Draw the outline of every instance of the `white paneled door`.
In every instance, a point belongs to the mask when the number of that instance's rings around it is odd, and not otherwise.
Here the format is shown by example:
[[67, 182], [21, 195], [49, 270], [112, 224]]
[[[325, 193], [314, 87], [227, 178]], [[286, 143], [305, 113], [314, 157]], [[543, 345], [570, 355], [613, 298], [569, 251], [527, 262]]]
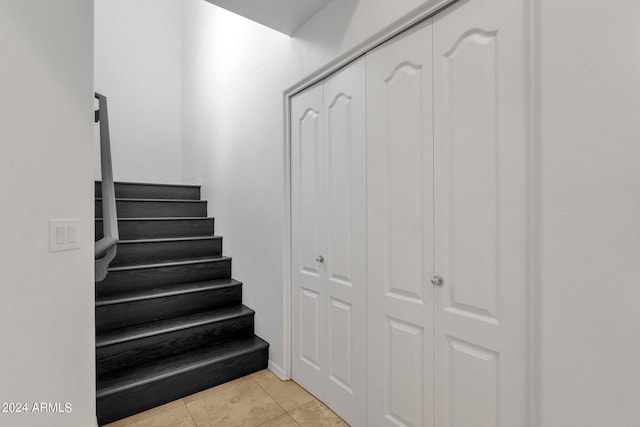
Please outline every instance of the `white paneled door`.
[[291, 104], [292, 124], [292, 228], [293, 280], [292, 329], [293, 379], [321, 399], [348, 422], [354, 425], [366, 425], [366, 284], [366, 175], [365, 64], [362, 60], [352, 64], [329, 79], [294, 97]]
[[318, 258], [321, 254], [321, 240], [323, 233], [321, 220], [323, 205], [322, 194], [324, 174], [322, 168], [322, 159], [324, 126], [323, 85], [319, 84], [294, 97], [291, 102], [292, 132], [292, 261], [293, 268], [292, 309], [292, 359], [293, 379], [318, 396], [324, 390], [325, 352], [327, 311], [323, 306], [326, 296], [325, 271]]
[[527, 426], [528, 375], [527, 214], [527, 166], [525, 57], [527, 51], [522, 23], [524, 15], [521, 2], [501, 0], [471, 1], [445, 11], [434, 19], [434, 88], [435, 138], [435, 273], [443, 277], [442, 285], [435, 288], [435, 425], [439, 427], [468, 426], [472, 427]]
[[527, 129], [527, 52], [524, 1], [512, 0], [464, 0], [369, 52], [366, 57], [292, 99], [293, 339], [293, 378], [355, 426], [476, 427], [528, 427], [530, 422], [529, 309], [530, 186]]
[[379, 47], [367, 55], [368, 245], [368, 322], [369, 426], [491, 427], [528, 425], [528, 265], [526, 101], [524, 15], [521, 2], [499, 0], [461, 2], [425, 23]]
[[433, 287], [429, 282], [433, 271], [433, 144], [432, 103], [432, 27], [430, 21], [399, 36], [367, 55], [367, 135], [368, 177], [367, 182], [368, 204], [368, 294], [369, 426], [432, 426], [433, 416]]

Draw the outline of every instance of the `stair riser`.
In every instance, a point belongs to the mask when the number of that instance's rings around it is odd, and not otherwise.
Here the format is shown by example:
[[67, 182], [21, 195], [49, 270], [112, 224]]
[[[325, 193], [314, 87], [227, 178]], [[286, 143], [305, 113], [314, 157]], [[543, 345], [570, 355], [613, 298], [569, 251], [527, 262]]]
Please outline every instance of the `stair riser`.
[[[201, 201], [188, 202], [182, 201], [144, 201], [118, 200], [116, 203], [116, 210], [119, 218], [143, 218], [166, 217], [207, 217], [207, 201]], [[95, 200], [95, 214], [97, 218], [102, 218], [102, 200]]]
[[151, 242], [139, 243], [125, 243], [117, 245], [117, 255], [111, 263], [112, 267], [127, 265], [132, 265], [150, 263], [157, 263], [172, 260], [184, 260], [194, 258], [222, 256], [222, 238], [215, 239], [184, 241]]
[[96, 292], [97, 296], [108, 295], [119, 292], [149, 289], [168, 285], [226, 278], [231, 277], [231, 259], [224, 259], [219, 261], [193, 264], [179, 265], [174, 266], [116, 271], [109, 272], [105, 280], [96, 284]]
[[247, 338], [252, 336], [254, 332], [254, 316], [253, 314], [182, 330], [172, 332], [112, 345], [96, 349], [98, 375], [107, 375], [112, 372], [136, 365], [141, 365], [205, 346], [218, 344], [230, 341], [234, 339]]
[[99, 423], [103, 425], [128, 416], [156, 407], [183, 397], [267, 368], [268, 348], [265, 348], [204, 366], [185, 372], [135, 386], [121, 392], [105, 396], [99, 396], [97, 400], [97, 412]]
[[[146, 239], [180, 237], [205, 236], [214, 234], [214, 218], [203, 218], [197, 219], [180, 220], [176, 219], [154, 220], [127, 220], [118, 222], [120, 240]], [[102, 220], [96, 220], [95, 225], [95, 240], [97, 241], [104, 236]]]
[[96, 307], [96, 328], [99, 332], [115, 328], [140, 324], [156, 320], [160, 320], [212, 310], [219, 308], [236, 306], [242, 303], [242, 287], [238, 285], [219, 289], [130, 302]]
[[[126, 183], [115, 183], [115, 187], [116, 197], [121, 198], [138, 198], [161, 199], [165, 198], [170, 199], [181, 199], [200, 200], [200, 187], [165, 185], [157, 185]], [[95, 182], [95, 197], [102, 197], [101, 182]]]

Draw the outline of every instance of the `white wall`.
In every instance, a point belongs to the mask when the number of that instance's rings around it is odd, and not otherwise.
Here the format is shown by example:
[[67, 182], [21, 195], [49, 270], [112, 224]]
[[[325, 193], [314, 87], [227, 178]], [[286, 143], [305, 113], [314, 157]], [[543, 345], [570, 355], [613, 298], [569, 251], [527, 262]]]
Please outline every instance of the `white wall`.
[[289, 37], [200, 0], [184, 1], [183, 76], [183, 181], [203, 183], [203, 197], [209, 201], [209, 215], [216, 217], [216, 234], [223, 235], [224, 254], [233, 257], [233, 276], [244, 283], [243, 303], [256, 310], [256, 333], [270, 342], [270, 358], [280, 364], [282, 360], [283, 198], [282, 88], [288, 83], [286, 55], [290, 48]]
[[[0, 245], [0, 335], [3, 341], [0, 356], [0, 402], [27, 402], [30, 410], [35, 402], [72, 403], [72, 412], [67, 414], [0, 414], [0, 425], [33, 427], [58, 425], [73, 426], [95, 426], [95, 406], [94, 327], [92, 142], [93, 134], [93, 2], [84, 0], [49, 2], [34, 0], [14, 0], [0, 2], [0, 51], [3, 57], [0, 72], [0, 226], [2, 241]], [[49, 253], [48, 222], [50, 218], [73, 218], [82, 221], [78, 236], [81, 249], [67, 252]]]
[[[534, 83], [535, 102], [536, 210], [537, 251], [534, 290], [537, 321], [536, 338], [537, 427], [637, 426], [640, 415], [640, 337], [639, 284], [640, 271], [640, 167], [640, 3], [619, 0], [613, 2], [566, 0], [531, 0], [536, 13]], [[284, 114], [282, 94], [287, 88], [379, 33], [383, 28], [427, 2], [380, 2], [369, 0], [334, 2], [289, 39], [198, 0], [183, 1], [183, 181], [202, 180], [219, 233], [225, 236], [225, 251], [234, 257], [234, 275], [245, 282], [245, 302], [257, 310], [257, 332], [271, 343], [271, 361], [283, 367], [282, 304], [284, 217]]]
[[256, 333], [271, 343], [270, 358], [276, 369], [284, 367], [283, 315], [282, 290], [284, 278], [285, 198], [284, 110], [283, 95], [286, 90], [317, 70], [380, 34], [386, 27], [436, 2], [425, 0], [411, 0], [400, 2], [381, 2], [377, 0], [352, 0], [334, 1], [297, 31], [291, 38], [200, 0], [184, 0], [183, 5], [182, 169], [184, 182], [203, 182], [203, 196], [209, 200], [209, 214], [216, 217], [216, 233], [224, 236], [224, 253], [233, 257], [233, 276], [244, 282], [244, 303], [256, 310]]
[[539, 425], [546, 427], [600, 427], [604, 426], [631, 427], [640, 424], [640, 31], [640, 3], [632, 1], [539, 0], [539, 72], [540, 166], [541, 214], [539, 300], [541, 379], [540, 401], [542, 414]]
[[[95, 86], [97, 91], [108, 97], [114, 178], [120, 181], [181, 183], [180, 145], [181, 131], [181, 6], [178, 0], [95, 0]], [[96, 177], [99, 170], [96, 166]]]

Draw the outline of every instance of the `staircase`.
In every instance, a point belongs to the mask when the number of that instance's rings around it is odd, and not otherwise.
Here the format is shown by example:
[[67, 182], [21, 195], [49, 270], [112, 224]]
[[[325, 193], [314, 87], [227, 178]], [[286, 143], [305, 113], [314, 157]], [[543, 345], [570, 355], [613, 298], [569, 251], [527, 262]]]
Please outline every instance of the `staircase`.
[[[254, 334], [254, 311], [242, 304], [242, 284], [231, 277], [231, 259], [222, 255], [222, 238], [213, 234], [215, 219], [207, 217], [207, 202], [200, 200], [199, 186], [116, 183], [116, 205], [120, 237], [115, 258], [111, 263], [105, 280], [96, 283], [96, 315], [97, 413], [100, 426], [268, 367], [268, 344]], [[96, 182], [95, 213], [102, 213], [101, 186]], [[102, 237], [102, 218], [96, 218], [96, 241]]]

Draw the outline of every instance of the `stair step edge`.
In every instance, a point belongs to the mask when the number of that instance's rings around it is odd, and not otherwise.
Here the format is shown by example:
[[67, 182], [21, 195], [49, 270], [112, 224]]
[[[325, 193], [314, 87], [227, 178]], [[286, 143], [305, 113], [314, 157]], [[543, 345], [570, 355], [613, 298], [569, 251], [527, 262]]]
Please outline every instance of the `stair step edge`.
[[206, 235], [204, 236], [198, 236], [176, 237], [150, 238], [152, 239], [140, 239], [120, 240], [117, 244], [138, 244], [151, 243], [174, 242], [186, 242], [190, 241], [213, 240], [222, 240], [222, 236], [216, 235]]
[[164, 263], [145, 264], [127, 265], [128, 266], [110, 267], [107, 272], [132, 271], [130, 270], [148, 269], [177, 266], [184, 265], [190, 265], [206, 263], [222, 262], [232, 259], [229, 257], [224, 256], [215, 257], [199, 258], [186, 260], [166, 262]]
[[[252, 337], [216, 345], [217, 350], [222, 350], [226, 347], [237, 346], [238, 342], [246, 341], [247, 345], [239, 349], [229, 352], [222, 351], [213, 357], [189, 363], [181, 367], [175, 362], [180, 360], [183, 355], [179, 355], [169, 359], [169, 363], [176, 363], [176, 368], [166, 372], [160, 373], [151, 373], [136, 379], [129, 381], [125, 381], [126, 377], [121, 380], [122, 384], [118, 383], [105, 387], [97, 389], [96, 398], [100, 399], [126, 390], [132, 388], [147, 384], [197, 369], [208, 365], [217, 363], [268, 348], [269, 344], [256, 335]], [[206, 357], [206, 351], [193, 352], [190, 354], [203, 353]], [[126, 374], [132, 375], [130, 372]], [[208, 348], [205, 350], [212, 350]]]
[[232, 279], [216, 279], [216, 280], [201, 282], [193, 282], [196, 283], [202, 283], [203, 287], [187, 287], [192, 284], [185, 283], [147, 290], [128, 293], [122, 293], [114, 295], [109, 295], [96, 298], [96, 307], [108, 306], [146, 300], [175, 296], [180, 295], [195, 294], [208, 291], [224, 289], [232, 287], [243, 286], [242, 282]]
[[[96, 349], [149, 337], [161, 335], [177, 331], [186, 330], [201, 326], [255, 315], [255, 311], [243, 305], [237, 307], [221, 309], [185, 316], [153, 322], [151, 322], [151, 327], [147, 324], [133, 326], [109, 331], [97, 335], [96, 340]], [[110, 339], [109, 335], [114, 335]]]
[[[123, 218], [118, 218], [118, 221], [159, 221], [182, 220], [211, 220], [215, 217], [140, 217], [136, 218], [128, 217]], [[95, 217], [95, 221], [103, 222], [105, 218], [99, 217]]]
[[[182, 199], [157, 199], [135, 198], [116, 198], [116, 203], [117, 201], [138, 202], [165, 202], [174, 203], [172, 202], [181, 203], [207, 203], [207, 200]], [[104, 199], [101, 197], [95, 197], [95, 201], [101, 201]]]
[[[164, 183], [152, 183], [138, 182], [118, 181], [113, 182], [116, 186], [117, 184], [132, 185], [150, 186], [167, 187], [176, 187], [197, 188], [201, 188], [201, 185], [193, 184], [186, 184]], [[96, 180], [95, 179], [94, 184], [101, 184], [102, 181]]]

